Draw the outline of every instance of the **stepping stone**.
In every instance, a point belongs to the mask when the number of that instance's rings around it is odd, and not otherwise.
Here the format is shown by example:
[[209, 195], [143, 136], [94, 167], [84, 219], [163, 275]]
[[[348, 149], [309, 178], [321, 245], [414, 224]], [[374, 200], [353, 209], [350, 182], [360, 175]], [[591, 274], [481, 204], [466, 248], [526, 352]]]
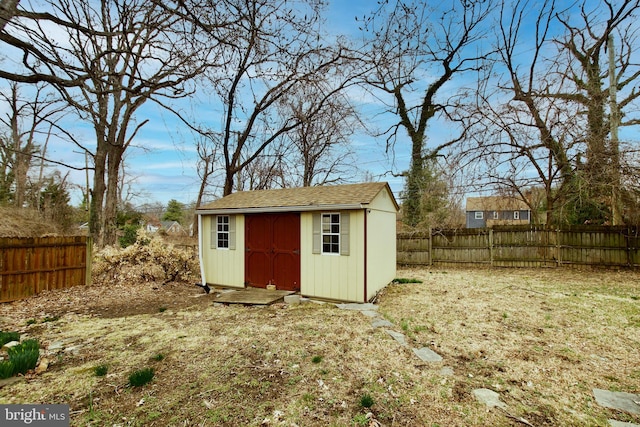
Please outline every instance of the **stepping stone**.
[[349, 310], [364, 311], [377, 311], [379, 307], [374, 304], [370, 303], [346, 303], [344, 304], [336, 304], [337, 307], [341, 309]]
[[404, 335], [395, 331], [388, 329], [384, 330], [394, 339], [399, 343], [404, 346], [408, 346], [406, 342], [406, 339]]
[[51, 343], [50, 343], [47, 349], [49, 351], [55, 351], [62, 350], [64, 347], [64, 342], [62, 341], [55, 341]]
[[601, 389], [593, 389], [593, 393], [598, 404], [604, 407], [619, 410], [633, 414], [640, 415], [640, 395], [621, 392], [613, 392]]
[[475, 395], [476, 399], [490, 408], [494, 407], [498, 407], [507, 410], [507, 405], [500, 400], [500, 395], [496, 392], [492, 390], [484, 388], [472, 390], [474, 395]]
[[366, 310], [361, 312], [362, 314], [368, 317], [372, 317], [373, 318], [378, 317], [378, 313], [375, 311]]
[[5, 351], [6, 352], [8, 352], [9, 349], [15, 347], [21, 343], [18, 341], [11, 341], [9, 342], [4, 344], [1, 349]]
[[439, 362], [443, 360], [442, 356], [441, 356], [427, 347], [424, 347], [420, 349], [412, 349], [414, 353], [424, 362]]
[[392, 323], [385, 319], [377, 319], [372, 322], [372, 327], [376, 328], [385, 327], [392, 327], [394, 326]]
[[452, 376], [454, 375], [454, 371], [452, 367], [446, 366], [440, 370], [440, 375], [445, 376]]
[[301, 299], [300, 295], [294, 294], [292, 295], [290, 295], [284, 296], [284, 302], [287, 304], [300, 304], [301, 300]]
[[614, 427], [640, 427], [640, 425], [638, 424], [628, 422], [624, 422], [611, 419], [608, 420], [608, 421], [611, 426]]

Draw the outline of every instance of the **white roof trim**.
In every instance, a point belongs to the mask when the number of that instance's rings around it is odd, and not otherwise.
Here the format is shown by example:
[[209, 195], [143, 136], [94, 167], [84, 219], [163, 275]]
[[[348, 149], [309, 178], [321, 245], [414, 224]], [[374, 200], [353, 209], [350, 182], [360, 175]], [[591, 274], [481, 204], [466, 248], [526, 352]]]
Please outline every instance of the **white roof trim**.
[[229, 208], [196, 210], [197, 215], [214, 215], [240, 214], [263, 213], [301, 212], [336, 210], [354, 210], [365, 209], [369, 204], [329, 204], [327, 205], [288, 206], [268, 207], [244, 208]]

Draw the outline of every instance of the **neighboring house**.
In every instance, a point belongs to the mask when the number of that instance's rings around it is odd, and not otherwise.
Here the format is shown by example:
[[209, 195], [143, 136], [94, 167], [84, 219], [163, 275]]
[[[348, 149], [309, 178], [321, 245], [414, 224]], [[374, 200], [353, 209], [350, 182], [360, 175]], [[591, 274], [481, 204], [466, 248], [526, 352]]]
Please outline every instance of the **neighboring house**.
[[181, 224], [176, 221], [161, 221], [161, 228], [169, 235], [187, 235], [187, 232]]
[[154, 234], [160, 231], [162, 231], [169, 235], [187, 235], [187, 231], [181, 224], [176, 221], [161, 221], [157, 219], [147, 219], [145, 226], [145, 230], [149, 233]]
[[145, 229], [147, 232], [152, 234], [157, 232], [161, 227], [161, 223], [160, 225], [159, 220], [157, 223], [149, 221], [145, 225]]
[[524, 201], [515, 198], [498, 196], [490, 196], [486, 197], [469, 197], [466, 201], [466, 228], [489, 228], [495, 225], [507, 225], [512, 224], [517, 225], [530, 223], [531, 215], [530, 209]]
[[394, 279], [396, 270], [396, 219], [398, 205], [387, 183], [366, 183], [359, 184], [238, 192], [198, 208], [200, 265], [203, 283], [227, 287], [265, 287], [271, 283], [278, 289], [296, 291], [304, 296], [344, 301], [363, 302], [371, 300], [377, 292]]

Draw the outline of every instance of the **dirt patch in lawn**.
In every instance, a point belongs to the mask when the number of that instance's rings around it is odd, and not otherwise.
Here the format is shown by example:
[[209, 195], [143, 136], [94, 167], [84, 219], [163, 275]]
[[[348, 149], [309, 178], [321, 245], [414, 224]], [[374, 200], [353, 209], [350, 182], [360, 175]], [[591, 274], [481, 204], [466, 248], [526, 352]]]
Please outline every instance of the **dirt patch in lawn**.
[[[207, 295], [191, 283], [170, 281], [166, 285], [118, 282], [46, 293], [26, 300], [0, 305], [1, 329], [19, 330], [24, 336], [38, 338], [50, 363], [48, 371], [0, 388], [0, 403], [69, 403], [72, 425], [294, 425], [509, 426], [536, 425], [608, 425], [608, 418], [640, 423], [640, 417], [600, 407], [593, 397], [592, 388], [640, 393], [640, 277], [637, 273], [560, 270], [421, 270], [398, 270], [398, 277], [419, 278], [423, 283], [389, 285], [378, 299], [379, 312], [407, 337], [412, 348], [429, 347], [444, 357], [442, 363], [424, 363], [381, 329], [372, 328], [370, 318], [358, 312], [338, 309], [333, 304], [273, 305], [264, 307], [215, 304], [215, 295]], [[499, 393], [509, 410], [487, 409], [472, 397], [475, 388], [489, 388]], [[143, 387], [130, 387], [128, 377], [134, 370], [152, 367], [155, 378]], [[107, 366], [106, 376], [95, 376], [96, 366]]]

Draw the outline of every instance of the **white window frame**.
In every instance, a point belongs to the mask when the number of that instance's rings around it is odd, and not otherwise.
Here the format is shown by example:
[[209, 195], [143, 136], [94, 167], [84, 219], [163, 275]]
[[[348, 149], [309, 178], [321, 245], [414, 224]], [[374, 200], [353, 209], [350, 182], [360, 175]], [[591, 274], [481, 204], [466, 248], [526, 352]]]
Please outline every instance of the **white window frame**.
[[480, 219], [484, 219], [484, 216], [482, 211], [476, 211], [475, 214], [474, 218], [477, 220]]
[[515, 220], [519, 220], [520, 218], [520, 212], [518, 211], [514, 211], [513, 214], [513, 219]]
[[[230, 215], [217, 215], [215, 223], [216, 225], [216, 230], [215, 237], [216, 239], [215, 244], [215, 248], [223, 250], [229, 250], [230, 246]], [[226, 240], [224, 237], [226, 234]], [[226, 218], [226, 222], [224, 221]], [[223, 243], [223, 245], [220, 244]]]
[[499, 218], [499, 213], [498, 211], [494, 211], [493, 214], [493, 218], [494, 220], [498, 220]]
[[[339, 256], [341, 253], [341, 235], [342, 227], [341, 214], [338, 212], [329, 212], [321, 214], [321, 253], [324, 255], [334, 255]], [[325, 218], [328, 218], [328, 222], [325, 222]], [[337, 218], [337, 222], [333, 221]], [[330, 250], [326, 250], [328, 246]], [[330, 240], [327, 243], [326, 240]]]

